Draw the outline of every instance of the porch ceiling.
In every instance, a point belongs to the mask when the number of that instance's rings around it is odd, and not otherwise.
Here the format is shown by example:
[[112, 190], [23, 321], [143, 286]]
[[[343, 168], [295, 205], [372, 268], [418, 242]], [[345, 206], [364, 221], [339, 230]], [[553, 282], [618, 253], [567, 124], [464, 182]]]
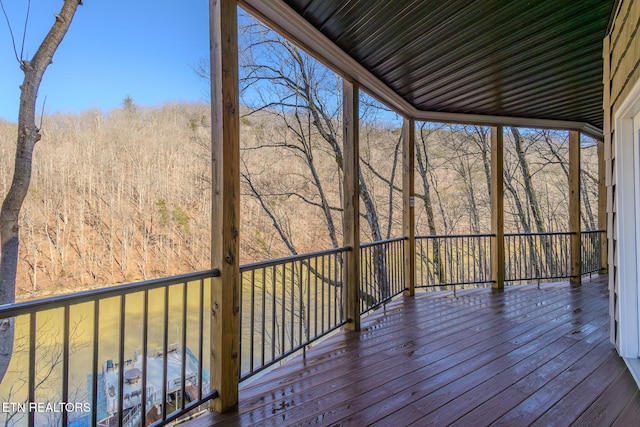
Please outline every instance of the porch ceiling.
[[[412, 0], [394, 1], [350, 0], [283, 0], [288, 6], [354, 60], [415, 109], [426, 112], [526, 118], [586, 123], [598, 129], [603, 126], [602, 43], [615, 0], [549, 0], [543, 1], [459, 0], [437, 1]], [[274, 3], [268, 0], [245, 0], [247, 4]]]

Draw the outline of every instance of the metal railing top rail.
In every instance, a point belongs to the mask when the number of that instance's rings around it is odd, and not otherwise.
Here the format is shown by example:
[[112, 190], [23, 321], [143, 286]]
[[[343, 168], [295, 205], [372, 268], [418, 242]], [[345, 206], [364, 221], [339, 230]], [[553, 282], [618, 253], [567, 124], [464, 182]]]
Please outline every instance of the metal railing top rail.
[[568, 231], [560, 231], [558, 232], [527, 232], [505, 233], [504, 235], [505, 237], [524, 236], [561, 236], [577, 234], [577, 233], [572, 232]]
[[352, 251], [354, 249], [350, 246], [346, 246], [344, 247], [336, 248], [302, 254], [295, 255], [287, 257], [278, 258], [271, 260], [260, 261], [243, 265], [240, 266], [240, 271], [243, 272], [261, 268], [269, 267], [282, 264], [323, 256]]
[[[464, 237], [493, 237], [497, 236], [493, 233], [481, 233], [477, 234], [465, 234], [423, 235], [416, 235], [415, 239], [436, 238], [440, 238], [457, 237], [455, 238]], [[575, 233], [567, 231], [560, 231], [558, 232], [527, 232], [529, 233], [522, 232], [508, 233], [504, 233], [504, 236], [512, 236], [545, 235], [570, 235]], [[604, 232], [607, 230], [598, 229], [593, 230], [581, 230], [581, 233], [595, 233]]]
[[183, 283], [220, 276], [220, 269], [214, 269], [163, 278], [112, 286], [103, 288], [83, 291], [73, 293], [19, 302], [0, 306], [0, 319], [9, 318], [30, 313], [36, 311], [43, 311], [51, 309], [60, 308], [65, 306], [91, 302], [96, 300], [130, 294]]
[[392, 243], [395, 242], [408, 240], [408, 238], [406, 237], [399, 237], [395, 238], [391, 238], [383, 240], [378, 241], [374, 241], [365, 243], [361, 243], [360, 247], [361, 249], [371, 247], [388, 243]]
[[493, 233], [482, 233], [478, 234], [456, 234], [434, 235], [416, 235], [415, 238], [417, 239], [440, 238], [457, 238], [480, 237], [494, 237], [497, 235]]

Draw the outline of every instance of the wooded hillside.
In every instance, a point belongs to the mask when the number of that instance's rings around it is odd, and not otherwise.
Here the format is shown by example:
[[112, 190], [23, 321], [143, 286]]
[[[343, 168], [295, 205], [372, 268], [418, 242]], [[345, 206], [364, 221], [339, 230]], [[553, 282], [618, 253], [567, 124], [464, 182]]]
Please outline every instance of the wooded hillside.
[[[128, 97], [121, 108], [104, 113], [98, 110], [46, 116], [43, 122], [43, 139], [36, 145], [33, 183], [22, 213], [18, 294], [25, 297], [159, 277], [210, 268], [210, 161], [209, 106], [204, 104], [168, 104], [157, 108], [139, 107]], [[321, 129], [312, 118], [294, 111], [273, 109], [242, 113], [242, 263], [341, 246], [341, 125], [336, 113], [327, 113]], [[417, 234], [477, 233], [489, 230], [488, 128], [417, 123], [416, 134]], [[508, 231], [559, 231], [567, 229], [567, 132], [506, 129], [505, 182], [506, 223]], [[363, 242], [400, 235], [402, 181], [401, 177], [400, 126], [367, 112], [361, 122], [361, 202]], [[596, 148], [584, 146], [583, 150], [583, 228], [595, 228]], [[16, 128], [12, 123], [0, 121], [0, 198], [8, 191]], [[365, 95], [363, 103], [373, 109], [381, 107]]]
[[[33, 182], [21, 216], [20, 259], [18, 279], [18, 293], [26, 294], [43, 290], [67, 290], [99, 284], [113, 284], [201, 269], [208, 265], [210, 195], [208, 185], [210, 164], [207, 147], [201, 146], [200, 122], [208, 119], [208, 108], [203, 105], [185, 105], [173, 104], [154, 109], [138, 108], [130, 102], [122, 108], [105, 114], [95, 110], [75, 114], [57, 114], [45, 117], [43, 124], [43, 137], [35, 149]], [[2, 157], [0, 180], [0, 194], [4, 195], [8, 189], [15, 131], [12, 125], [3, 122], [0, 135], [0, 150]]]

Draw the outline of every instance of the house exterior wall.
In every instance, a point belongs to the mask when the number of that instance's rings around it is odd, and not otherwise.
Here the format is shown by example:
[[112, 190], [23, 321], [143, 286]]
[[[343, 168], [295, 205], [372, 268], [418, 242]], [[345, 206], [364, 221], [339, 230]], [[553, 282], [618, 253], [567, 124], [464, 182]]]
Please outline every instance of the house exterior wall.
[[618, 256], [617, 252], [618, 246], [616, 208], [616, 178], [617, 174], [615, 138], [615, 113], [619, 107], [626, 99], [635, 83], [640, 80], [640, 0], [619, 0], [613, 14], [609, 32], [604, 40], [603, 46], [604, 68], [603, 72], [604, 94], [603, 106], [604, 110], [604, 137], [606, 173], [607, 205], [608, 254], [611, 325], [611, 340], [614, 344], [619, 345], [619, 291]]

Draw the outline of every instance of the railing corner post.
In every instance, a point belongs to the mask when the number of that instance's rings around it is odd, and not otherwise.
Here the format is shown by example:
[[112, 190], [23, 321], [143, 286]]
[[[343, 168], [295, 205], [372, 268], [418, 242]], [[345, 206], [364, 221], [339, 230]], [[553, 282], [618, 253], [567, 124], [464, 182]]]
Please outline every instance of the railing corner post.
[[495, 289], [503, 289], [505, 280], [505, 256], [504, 233], [504, 188], [503, 165], [503, 126], [494, 126], [491, 129], [491, 228], [492, 235], [491, 254], [491, 273], [492, 287]]
[[405, 118], [403, 124], [403, 186], [402, 190], [403, 198], [403, 233], [406, 239], [403, 243], [404, 245], [404, 273], [406, 290], [405, 296], [415, 296], [416, 272], [415, 224], [414, 174], [415, 166], [415, 122], [413, 118]]
[[211, 67], [211, 100], [212, 176], [212, 201], [211, 258], [212, 266], [220, 268], [220, 275], [212, 280], [210, 324], [211, 346], [210, 370], [211, 374], [211, 388], [217, 390], [219, 396], [211, 402], [211, 408], [217, 412], [228, 412], [237, 408], [238, 400], [240, 353], [240, 318], [239, 313], [240, 275], [239, 271], [240, 147], [238, 41], [237, 0], [219, 0], [211, 3], [210, 9]]
[[347, 257], [347, 267], [345, 277], [345, 283], [347, 288], [345, 306], [346, 318], [352, 320], [346, 324], [345, 328], [349, 330], [360, 330], [360, 251], [359, 200], [360, 196], [359, 189], [359, 94], [358, 85], [343, 78], [343, 128], [344, 172], [344, 205], [343, 222], [344, 246], [350, 246], [352, 250]]
[[581, 226], [580, 205], [581, 201], [580, 184], [580, 132], [575, 130], [569, 130], [569, 227], [571, 235], [570, 240], [570, 282], [573, 286], [581, 284], [582, 267], [581, 252]]

